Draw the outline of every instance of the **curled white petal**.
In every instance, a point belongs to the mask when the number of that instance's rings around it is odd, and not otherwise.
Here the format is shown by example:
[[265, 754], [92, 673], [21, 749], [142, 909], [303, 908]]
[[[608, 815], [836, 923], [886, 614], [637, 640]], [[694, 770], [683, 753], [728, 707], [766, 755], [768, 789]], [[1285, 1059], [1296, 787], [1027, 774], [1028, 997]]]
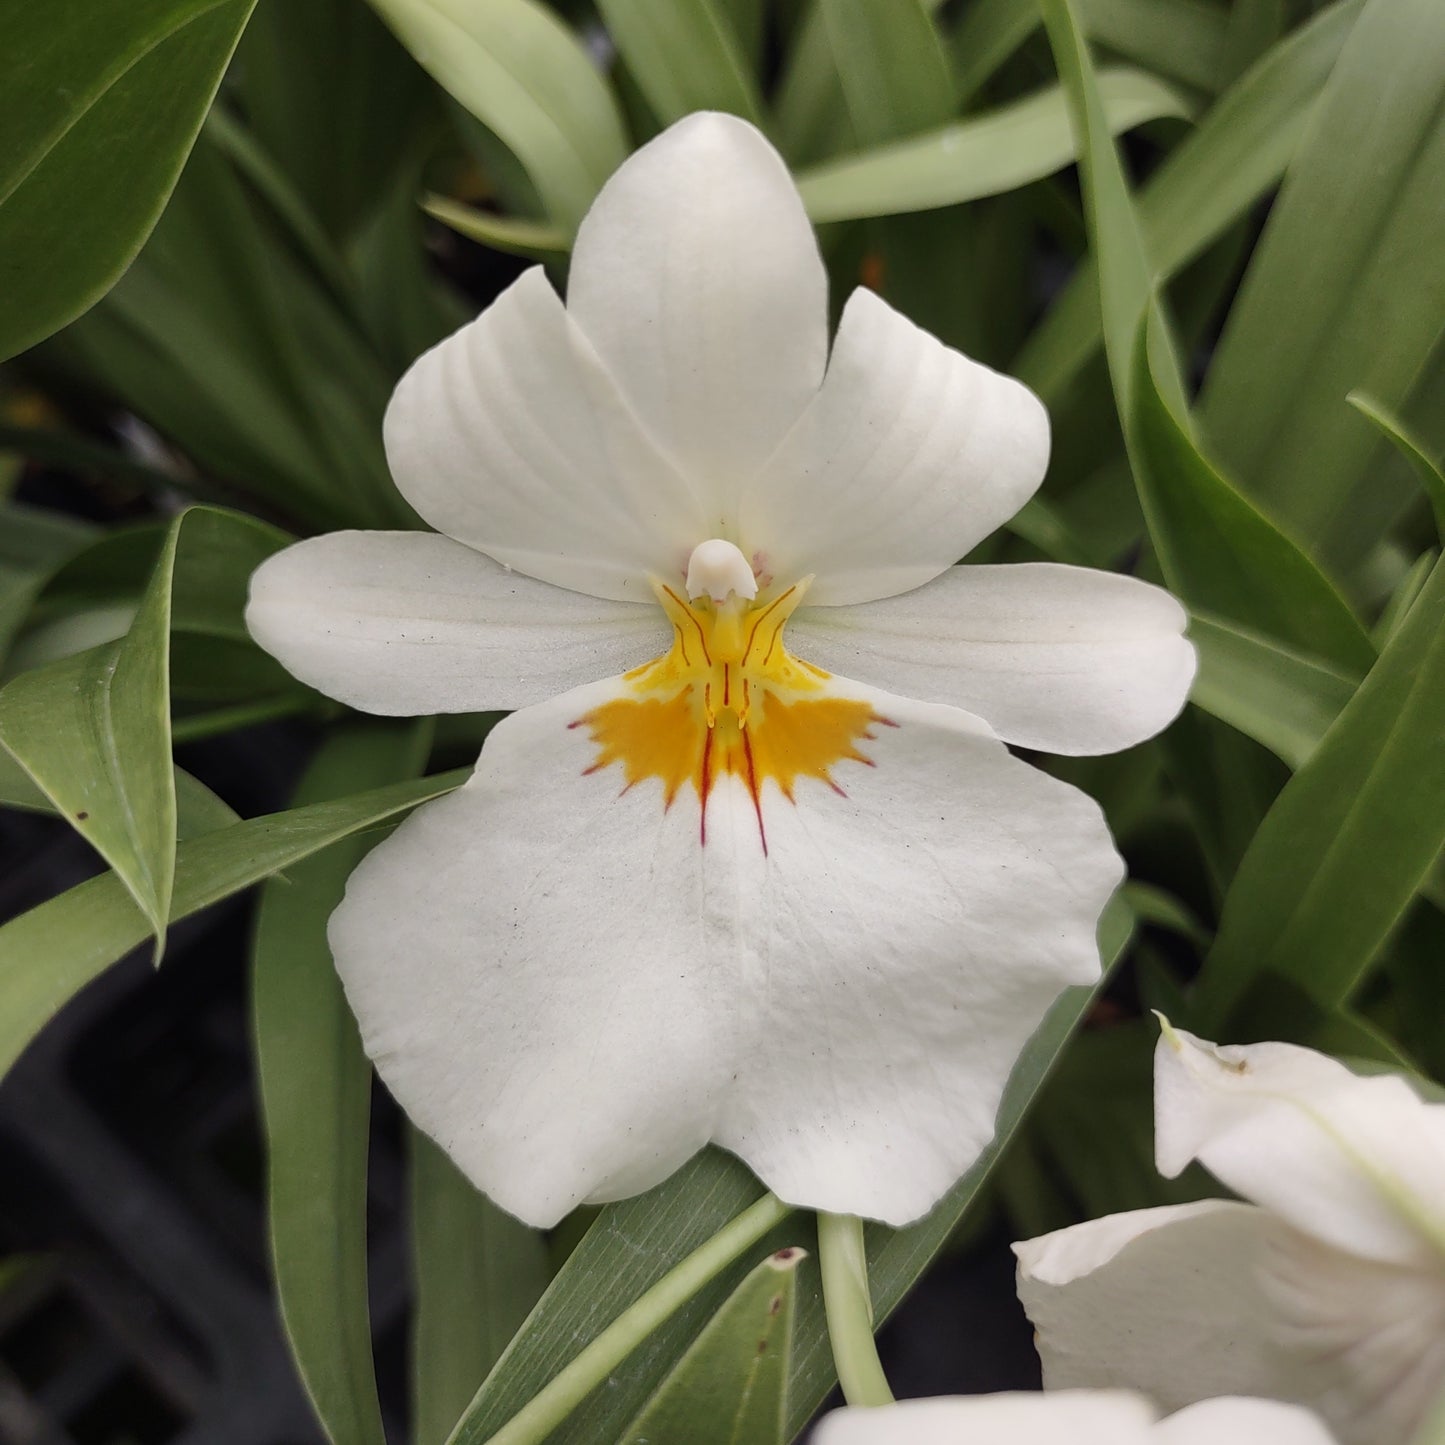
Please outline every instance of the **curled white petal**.
[[1049, 425], [1043, 406], [1028, 388], [948, 348], [862, 288], [847, 301], [822, 388], [744, 496], [740, 525], [745, 547], [776, 577], [816, 574], [809, 601], [816, 606], [864, 602], [912, 590], [938, 575], [1015, 513], [1041, 483], [1049, 454]]
[[1161, 731], [1182, 709], [1196, 668], [1195, 651], [1184, 635], [1188, 614], [1166, 591], [1128, 576], [1050, 563], [951, 567], [930, 583], [906, 594], [852, 606], [803, 608], [789, 625], [799, 653], [825, 668], [928, 700], [956, 705], [983, 717], [1005, 742], [1067, 755], [1106, 753], [1133, 745]]
[[252, 577], [246, 620], [252, 636], [294, 675], [327, 695], [363, 711], [392, 716], [518, 708], [645, 661], [664, 646], [670, 632], [660, 611], [653, 605], [604, 601], [511, 572], [484, 555], [447, 538], [427, 533], [338, 532], [300, 542], [267, 560]]
[[1156, 1148], [1160, 1172], [1172, 1177], [1194, 1158], [1234, 1191], [1265, 1206], [1300, 1229], [1336, 1247], [1373, 1259], [1445, 1268], [1445, 1106], [1425, 1103], [1400, 1077], [1359, 1077], [1325, 1055], [1284, 1043], [1218, 1047], [1181, 1030], [1165, 1029], [1155, 1054]]
[[826, 278], [812, 229], [783, 160], [755, 128], [734, 116], [699, 112], [679, 122], [632, 155], [607, 182], [579, 228], [569, 274], [568, 307], [650, 431], [711, 500], [717, 514], [694, 541], [731, 530], [740, 489], [803, 410], [821, 382], [827, 349]]
[[689, 783], [667, 805], [661, 780], [602, 765], [585, 719], [628, 695], [610, 681], [513, 715], [492, 733], [470, 784], [416, 813], [357, 870], [331, 926], [332, 948], [370, 1054], [402, 1105], [498, 1203], [532, 1223], [550, 1225], [580, 1201], [621, 1197], [658, 1182], [708, 1139], [735, 1150], [787, 1201], [903, 1223], [924, 1214], [988, 1144], [1003, 1085], [1024, 1043], [1062, 988], [1097, 978], [1096, 921], [1122, 870], [1096, 806], [1082, 794], [1021, 763], [969, 715], [846, 685], [848, 695], [886, 716], [826, 778], [792, 778], [793, 802], [770, 780], [755, 799], [739, 775], [715, 779], [704, 820]]
[[538, 267], [526, 273], [473, 321], [420, 357], [401, 380], [385, 416], [384, 436], [389, 464], [400, 491], [430, 526], [525, 574], [578, 591], [622, 601], [651, 601], [650, 575], [682, 569], [692, 545], [714, 531], [691, 486], [653, 444]]

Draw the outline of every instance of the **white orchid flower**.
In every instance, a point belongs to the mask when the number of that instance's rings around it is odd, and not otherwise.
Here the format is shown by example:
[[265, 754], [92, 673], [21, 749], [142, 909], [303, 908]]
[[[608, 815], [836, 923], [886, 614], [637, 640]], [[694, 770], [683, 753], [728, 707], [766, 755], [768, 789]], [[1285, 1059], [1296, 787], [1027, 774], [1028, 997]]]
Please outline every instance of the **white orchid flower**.
[[1329, 1433], [1314, 1416], [1297, 1406], [1259, 1399], [1221, 1398], [1199, 1403], [1158, 1422], [1155, 1409], [1141, 1396], [1124, 1391], [1078, 1390], [1046, 1394], [1018, 1393], [913, 1400], [883, 1407], [834, 1410], [823, 1418], [813, 1436], [813, 1445], [1335, 1445]]
[[1125, 1386], [1143, 1390], [1166, 1409], [1221, 1393], [1264, 1395], [1308, 1404], [1350, 1445], [1405, 1445], [1445, 1387], [1445, 1105], [1426, 1103], [1398, 1076], [1358, 1077], [1334, 1060], [1304, 1048], [1276, 1043], [1220, 1048], [1167, 1027], [1156, 1052], [1156, 1148], [1159, 1170], [1172, 1178], [1194, 1158], [1252, 1204], [1219, 1200], [1113, 1215], [1017, 1245], [1020, 1296], [1036, 1330], [1046, 1387]]
[[399, 385], [384, 424], [389, 460], [403, 495], [440, 534], [347, 532], [299, 543], [257, 571], [247, 618], [255, 638], [300, 678], [354, 707], [389, 715], [520, 708], [494, 729], [467, 786], [419, 810], [357, 870], [329, 930], [333, 951], [370, 1054], [398, 1100], [484, 1191], [525, 1221], [548, 1226], [581, 1201], [620, 1198], [659, 1182], [709, 1140], [735, 1151], [787, 1202], [903, 1223], [925, 1213], [990, 1140], [1003, 1084], [1022, 1046], [1062, 988], [1097, 979], [1096, 920], [1122, 872], [1098, 808], [1086, 796], [1011, 757], [1005, 742], [1077, 755], [1126, 748], [1163, 728], [1181, 708], [1195, 665], [1180, 606], [1161, 590], [1121, 576], [1051, 565], [952, 566], [1038, 487], [1049, 447], [1045, 411], [1025, 387], [947, 349], [863, 289], [850, 298], [828, 357], [825, 274], [806, 215], [781, 159], [753, 127], [706, 113], [682, 121], [629, 159], [605, 186], [577, 234], [565, 310], [540, 268], [526, 273], [475, 321], [419, 359]]

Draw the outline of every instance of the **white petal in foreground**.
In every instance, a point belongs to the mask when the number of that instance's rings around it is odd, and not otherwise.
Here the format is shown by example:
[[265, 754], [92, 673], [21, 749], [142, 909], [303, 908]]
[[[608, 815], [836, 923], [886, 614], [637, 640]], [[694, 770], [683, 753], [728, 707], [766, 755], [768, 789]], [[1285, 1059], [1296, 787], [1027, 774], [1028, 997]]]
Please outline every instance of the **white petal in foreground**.
[[1253, 1206], [1223, 1200], [1115, 1214], [1017, 1244], [1019, 1297], [1035, 1329], [1046, 1389], [1125, 1388], [1141, 1390], [1167, 1411], [1213, 1396], [1239, 1395], [1297, 1399], [1310, 1394], [1308, 1364], [1294, 1355], [1283, 1340], [1282, 1323], [1266, 1291], [1265, 1266], [1271, 1252], [1288, 1236], [1287, 1227]]
[[900, 596], [849, 607], [803, 608], [789, 623], [789, 636], [800, 655], [825, 668], [931, 701], [949, 703], [979, 715], [1008, 743], [1065, 755], [1108, 753], [1129, 747], [1162, 731], [1182, 709], [1195, 671], [1195, 652], [1184, 636], [1188, 614], [1170, 594], [1143, 581], [1111, 573], [1049, 563], [950, 568], [927, 585]]
[[385, 415], [384, 436], [389, 464], [401, 493], [432, 527], [525, 574], [575, 590], [617, 600], [649, 602], [651, 574], [682, 569], [694, 544], [711, 533], [692, 489], [648, 437], [538, 267], [525, 274], [476, 319], [418, 359], [401, 380]]
[[755, 128], [733, 116], [704, 112], [683, 119], [630, 157], [607, 182], [581, 225], [572, 253], [567, 306], [653, 435], [722, 509], [693, 541], [731, 531], [739, 491], [802, 411], [822, 380], [827, 348], [826, 278], [811, 227], [783, 160]]
[[1257, 1206], [1221, 1201], [1116, 1214], [1017, 1245], [1020, 1298], [1033, 1324], [1047, 1388], [1127, 1388], [1142, 1391], [1167, 1410], [1227, 1393], [1303, 1403], [1329, 1424], [1344, 1445], [1407, 1445], [1432, 1401], [1445, 1389], [1445, 1277], [1439, 1272], [1366, 1260], [1326, 1246]]
[[1359, 1077], [1332, 1059], [1307, 1049], [1280, 1043], [1219, 1047], [1166, 1026], [1155, 1055], [1156, 1149], [1160, 1172], [1173, 1177], [1195, 1158], [1232, 1190], [1264, 1206], [1322, 1241], [1369, 1258], [1445, 1269], [1445, 1105], [1424, 1103], [1400, 1077]]
[[859, 289], [845, 307], [823, 386], [815, 399], [744, 496], [741, 525], [745, 551], [760, 553], [763, 571], [781, 580], [815, 574], [809, 601], [814, 606], [864, 602], [911, 590], [938, 575], [1014, 514], [1037, 488], [1046, 471], [1050, 432], [1044, 407], [1026, 387], [944, 346], [867, 290]]
[[[1155, 1412], [1143, 1398], [1125, 1392], [1075, 1391], [1056, 1394], [1018, 1393], [911, 1400], [881, 1407], [834, 1410], [822, 1418], [813, 1437], [813, 1445], [1153, 1445]], [[1247, 1445], [1236, 1437], [1229, 1445]]]
[[[904, 1223], [925, 1213], [990, 1140], [1002, 1088], [1022, 1046], [1062, 988], [1097, 978], [1096, 920], [1123, 871], [1094, 802], [1014, 758], [975, 718], [834, 681], [844, 704], [829, 767], [806, 766], [822, 727], [796, 752], [788, 713], [749, 723], [755, 746], [775, 770], [753, 793], [742, 773], [711, 773], [704, 833], [692, 762], [679, 762], [660, 731], [629, 753], [626, 729], [647, 719], [602, 711], [632, 698], [617, 681], [582, 689], [503, 721], [490, 737], [471, 783], [416, 813], [357, 870], [330, 928], [333, 951], [372, 1058], [403, 1106], [498, 1203], [532, 1224], [550, 1225], [581, 1201], [621, 1197], [660, 1181], [710, 1138], [736, 1151], [788, 1202]], [[598, 752], [604, 717], [621, 750], [613, 763]]]
[[1333, 1438], [1317, 1417], [1297, 1406], [1265, 1399], [1216, 1398], [1188, 1407], [1163, 1421], [1156, 1427], [1152, 1438], [1156, 1445], [1333, 1445]]
[[605, 601], [525, 577], [446, 537], [416, 532], [337, 532], [298, 543], [269, 559], [253, 575], [245, 621], [253, 637], [296, 677], [331, 697], [364, 711], [392, 716], [523, 708], [586, 682], [634, 667], [665, 649], [672, 632], [657, 606]]

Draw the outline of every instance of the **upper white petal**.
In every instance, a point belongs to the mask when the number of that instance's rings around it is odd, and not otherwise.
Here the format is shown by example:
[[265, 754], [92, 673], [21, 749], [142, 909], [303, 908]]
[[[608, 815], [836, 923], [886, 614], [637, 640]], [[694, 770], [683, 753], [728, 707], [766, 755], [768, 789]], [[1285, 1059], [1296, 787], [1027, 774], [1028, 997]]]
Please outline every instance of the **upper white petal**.
[[649, 429], [709, 496], [719, 513], [697, 538], [731, 533], [739, 490], [802, 411], [822, 379], [827, 347], [826, 278], [810, 223], [783, 161], [755, 128], [731, 115], [701, 113], [688, 116], [632, 155], [607, 182], [581, 225], [573, 251], [567, 305]]
[[791, 804], [769, 783], [763, 795], [766, 854], [750, 795], [737, 778], [722, 778], [709, 800], [705, 846], [695, 796], [681, 792], [667, 809], [654, 778], [624, 790], [617, 767], [594, 768], [596, 750], [578, 719], [621, 693], [606, 682], [513, 715], [493, 730], [471, 783], [416, 813], [355, 872], [331, 927], [332, 947], [370, 1053], [403, 1106], [497, 1202], [534, 1224], [549, 1225], [581, 1200], [620, 1197], [659, 1181], [709, 1138], [735, 1149], [789, 1202], [904, 1222], [923, 1214], [966, 1169], [991, 1137], [1000, 1093], [1021, 1047], [1063, 987], [1097, 978], [1096, 921], [1122, 870], [1093, 801], [1022, 763], [967, 714], [858, 689], [892, 720], [863, 745], [874, 763], [840, 762], [837, 787], [802, 777]]
[[1424, 1103], [1402, 1079], [1392, 1076], [1358, 1077], [1334, 1060], [1310, 1050], [1279, 1042], [1219, 1048], [1181, 1030], [1165, 1029], [1155, 1054], [1156, 1147], [1159, 1170], [1170, 1177], [1196, 1158], [1232, 1190], [1268, 1208], [1323, 1241], [1370, 1258], [1441, 1267], [1445, 1262], [1445, 1106]]
[[[910, 1400], [878, 1408], [837, 1409], [824, 1416], [812, 1438], [815, 1445], [1147, 1445], [1159, 1438], [1152, 1425], [1156, 1413], [1141, 1396], [1115, 1391], [1066, 1391], [1053, 1394], [1017, 1393]], [[1249, 1445], [1237, 1438], [1229, 1445]]]
[[423, 532], [336, 532], [295, 544], [265, 561], [252, 577], [245, 621], [255, 640], [303, 682], [357, 709], [394, 716], [518, 708], [645, 661], [665, 648], [671, 632], [657, 606], [606, 601], [528, 578], [449, 538]]
[[1104, 753], [1128, 747], [1160, 732], [1182, 709], [1195, 671], [1195, 650], [1183, 636], [1188, 614], [1166, 591], [1128, 576], [1048, 563], [951, 567], [929, 584], [903, 595], [853, 606], [803, 609], [788, 624], [799, 655], [828, 669], [929, 700], [953, 704], [982, 716], [1002, 739], [1016, 745], [1069, 755]]
[[650, 574], [681, 574], [693, 545], [711, 533], [692, 488], [652, 443], [538, 267], [524, 274], [476, 319], [418, 359], [401, 380], [385, 416], [384, 435], [388, 459], [398, 487], [421, 516], [436, 529], [532, 577], [615, 600], [651, 601]]
[[1041, 483], [1047, 463], [1050, 431], [1044, 407], [1025, 386], [951, 350], [865, 289], [856, 290], [846, 305], [822, 388], [744, 495], [740, 528], [746, 552], [760, 554], [763, 570], [781, 579], [815, 574], [809, 600], [814, 606], [864, 602], [911, 590], [938, 575], [1015, 513]]
[[1156, 1427], [1152, 1438], [1159, 1445], [1334, 1445], [1333, 1437], [1316, 1416], [1299, 1406], [1270, 1400], [1235, 1397], [1222, 1397], [1201, 1402], [1170, 1416]]

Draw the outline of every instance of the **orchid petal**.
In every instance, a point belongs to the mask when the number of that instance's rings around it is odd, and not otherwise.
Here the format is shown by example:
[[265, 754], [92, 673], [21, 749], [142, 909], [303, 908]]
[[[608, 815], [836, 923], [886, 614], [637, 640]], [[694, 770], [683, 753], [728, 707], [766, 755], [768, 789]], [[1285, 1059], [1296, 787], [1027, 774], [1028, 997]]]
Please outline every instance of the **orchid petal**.
[[763, 570], [778, 578], [816, 574], [809, 600], [814, 606], [865, 602], [911, 590], [936, 577], [1015, 513], [1042, 481], [1049, 452], [1049, 426], [1043, 406], [1028, 388], [946, 347], [865, 289], [859, 289], [845, 307], [825, 379], [813, 402], [744, 494], [740, 524], [746, 550], [759, 555]]
[[529, 576], [611, 600], [650, 602], [650, 575], [683, 568], [693, 546], [710, 532], [690, 486], [652, 443], [538, 267], [524, 274], [475, 320], [419, 358], [401, 380], [385, 416], [384, 439], [393, 476], [406, 499], [436, 529]]
[[246, 620], [253, 637], [298, 679], [355, 709], [392, 716], [518, 708], [645, 661], [664, 648], [671, 632], [657, 607], [604, 601], [513, 573], [479, 552], [433, 533], [337, 532], [301, 542], [268, 559], [253, 576]]
[[607, 182], [582, 223], [573, 248], [567, 306], [650, 431], [691, 477], [707, 487], [721, 513], [698, 538], [725, 534], [734, 519], [738, 489], [756, 470], [804, 409], [822, 379], [827, 349], [826, 278], [810, 223], [782, 159], [755, 128], [734, 116], [699, 112], [679, 122], [631, 156]]
[[1003, 1085], [1023, 1044], [1063, 987], [1098, 977], [1094, 927], [1122, 869], [1093, 801], [1017, 760], [970, 715], [831, 680], [828, 694], [861, 710], [862, 721], [829, 770], [788, 768], [753, 789], [735, 772], [712, 778], [705, 813], [682, 773], [669, 806], [659, 777], [608, 764], [589, 721], [633, 697], [621, 678], [580, 689], [503, 721], [491, 734], [473, 779], [454, 795], [419, 810], [356, 871], [330, 929], [334, 954], [372, 1058], [403, 1106], [498, 1203], [531, 1223], [549, 1226], [580, 1201], [616, 1198], [655, 1184], [710, 1138], [736, 1151], [788, 1202], [905, 1223], [928, 1210], [989, 1142]]
[[1324, 1242], [1368, 1258], [1445, 1268], [1445, 1105], [1427, 1104], [1397, 1076], [1359, 1077], [1334, 1060], [1310, 1050], [1282, 1043], [1219, 1047], [1167, 1026], [1155, 1054], [1156, 1148], [1159, 1171], [1172, 1178], [1195, 1158], [1227, 1186]]
[[[823, 1417], [813, 1436], [813, 1445], [1152, 1445], [1155, 1412], [1143, 1398], [1123, 1391], [1066, 1391], [1055, 1394], [1015, 1393], [910, 1400], [877, 1408], [836, 1409]], [[1232, 1445], [1249, 1445], [1236, 1439]]]
[[1195, 651], [1183, 636], [1188, 614], [1165, 590], [1126, 576], [1048, 563], [950, 568], [927, 585], [903, 595], [849, 607], [803, 608], [790, 623], [790, 635], [803, 656], [829, 670], [889, 686], [927, 700], [952, 704], [982, 716], [1007, 743], [1067, 755], [1106, 753], [1129, 747], [1161, 731], [1182, 709], [1195, 669]]
[[1222, 1397], [1200, 1402], [1172, 1415], [1155, 1427], [1153, 1438], [1155, 1445], [1334, 1445], [1333, 1438], [1316, 1416], [1298, 1406], [1271, 1400], [1230, 1397]]
[[1309, 1391], [1301, 1367], [1280, 1341], [1277, 1319], [1264, 1287], [1263, 1263], [1287, 1229], [1264, 1210], [1229, 1201], [1206, 1201], [1108, 1216], [1017, 1244], [1019, 1297], [1034, 1327], [1046, 1389], [1128, 1388], [1141, 1390], [1167, 1411], [1219, 1394], [1294, 1399]]

